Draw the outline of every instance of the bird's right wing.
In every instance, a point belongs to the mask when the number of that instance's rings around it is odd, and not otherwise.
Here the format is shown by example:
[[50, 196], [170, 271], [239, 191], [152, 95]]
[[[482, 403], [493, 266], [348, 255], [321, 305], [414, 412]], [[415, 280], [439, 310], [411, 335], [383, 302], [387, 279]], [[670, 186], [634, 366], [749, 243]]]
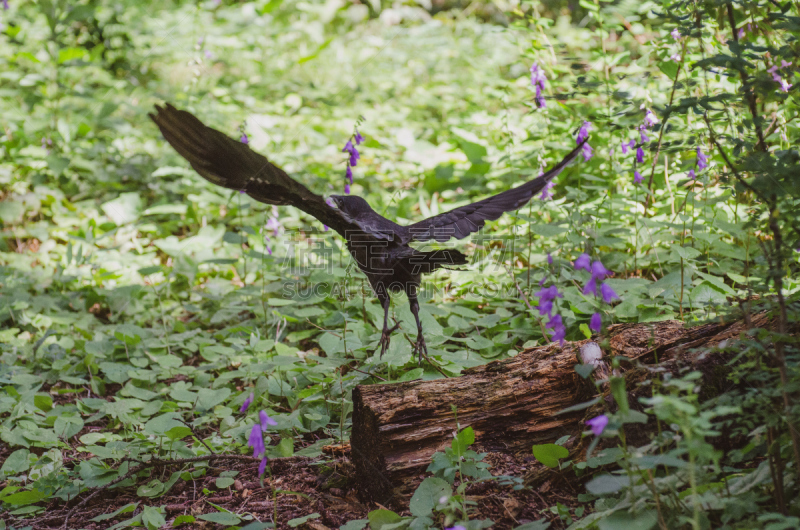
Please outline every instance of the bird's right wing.
[[529, 201], [536, 193], [540, 191], [572, 161], [578, 156], [587, 139], [582, 142], [561, 161], [542, 175], [518, 187], [500, 193], [477, 202], [466, 205], [429, 218], [417, 223], [407, 226], [409, 240], [424, 241], [435, 240], [441, 242], [447, 241], [451, 238], [461, 239], [481, 229], [486, 221], [492, 221], [498, 219], [504, 212], [513, 211], [519, 208]]
[[205, 125], [191, 113], [177, 109], [168, 103], [164, 107], [156, 106], [156, 113], [148, 114], [159, 128], [165, 138], [180, 155], [184, 157], [199, 174], [211, 182], [223, 187], [244, 192], [256, 200], [267, 204], [280, 205], [291, 205], [297, 207], [343, 235], [349, 230], [358, 230], [351, 220], [345, 218], [340, 211], [328, 205], [322, 197], [312, 192], [262, 155], [250, 149], [247, 145]]

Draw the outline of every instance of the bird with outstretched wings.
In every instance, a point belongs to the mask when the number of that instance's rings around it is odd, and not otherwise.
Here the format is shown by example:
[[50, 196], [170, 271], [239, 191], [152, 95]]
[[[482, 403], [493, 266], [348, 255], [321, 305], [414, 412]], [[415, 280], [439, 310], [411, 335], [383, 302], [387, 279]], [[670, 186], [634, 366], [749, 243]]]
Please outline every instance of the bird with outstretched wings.
[[175, 150], [204, 178], [217, 185], [242, 192], [263, 203], [274, 205], [292, 205], [314, 217], [340, 234], [360, 270], [364, 272], [384, 310], [384, 324], [379, 344], [382, 356], [388, 347], [391, 333], [399, 326], [387, 327], [391, 293], [405, 291], [417, 325], [415, 349], [421, 359], [427, 350], [419, 317], [418, 291], [422, 276], [443, 267], [467, 264], [467, 258], [462, 252], [452, 249], [421, 251], [409, 246], [410, 242], [446, 241], [452, 238], [462, 239], [482, 228], [486, 221], [496, 220], [505, 212], [517, 210], [539, 192], [571, 162], [580, 154], [586, 138], [560, 162], [538, 177], [517, 187], [407, 226], [402, 226], [376, 213], [363, 198], [351, 195], [331, 195], [334, 206], [329, 205], [323, 197], [314, 193], [247, 145], [205, 125], [191, 113], [167, 104], [149, 115]]

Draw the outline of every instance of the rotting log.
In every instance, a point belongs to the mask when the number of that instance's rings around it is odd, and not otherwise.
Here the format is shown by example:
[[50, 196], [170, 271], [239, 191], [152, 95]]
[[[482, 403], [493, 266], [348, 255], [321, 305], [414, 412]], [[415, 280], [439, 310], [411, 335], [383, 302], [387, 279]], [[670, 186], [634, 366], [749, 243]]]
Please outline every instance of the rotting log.
[[[515, 357], [466, 370], [460, 377], [379, 385], [362, 385], [355, 388], [351, 450], [359, 493], [363, 499], [384, 503], [391, 498], [396, 488], [408, 479], [423, 473], [433, 454], [449, 446], [456, 427], [452, 406], [456, 405], [460, 427], [471, 426], [475, 432], [475, 451], [530, 455], [532, 445], [553, 442], [565, 435], [571, 437], [567, 445], [572, 457], [586, 449], [580, 435], [585, 429], [584, 420], [596, 413], [589, 409], [556, 414], [562, 410], [587, 401], [598, 395], [594, 380], [600, 381], [608, 377], [610, 367], [605, 360], [611, 354], [629, 359], [621, 370], [631, 383], [644, 379], [648, 366], [658, 362], [661, 368], [676, 369], [690, 364], [701, 370], [720, 365], [725, 361], [707, 353], [724, 341], [737, 338], [749, 327], [769, 327], [767, 316], [758, 315], [747, 325], [742, 321], [714, 323], [688, 328], [678, 321], [616, 325], [609, 329], [609, 348], [593, 363], [596, 367], [591, 379], [583, 379], [573, 369], [591, 341], [566, 342], [562, 348], [556, 343], [523, 351]], [[529, 484], [540, 478], [535, 470], [525, 478]], [[607, 390], [602, 392], [613, 410], [613, 404]]]

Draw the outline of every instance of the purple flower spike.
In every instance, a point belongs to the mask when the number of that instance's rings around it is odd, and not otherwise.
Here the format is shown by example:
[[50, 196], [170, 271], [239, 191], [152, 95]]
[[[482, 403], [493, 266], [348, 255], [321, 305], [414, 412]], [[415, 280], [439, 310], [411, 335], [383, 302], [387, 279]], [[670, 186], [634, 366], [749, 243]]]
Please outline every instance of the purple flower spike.
[[357, 162], [360, 158], [360, 154], [356, 148], [353, 144], [349, 139], [342, 151], [343, 152], [347, 152], [350, 154], [349, 163], [350, 166], [355, 167], [357, 164]]
[[793, 85], [789, 83], [786, 80], [782, 79], [780, 80], [781, 90], [787, 94], [789, 90]]
[[354, 138], [356, 142], [356, 145], [360, 145], [364, 140], [363, 136], [360, 133], [356, 128]]
[[708, 167], [708, 158], [703, 152], [699, 145], [696, 150], [697, 156], [697, 165], [698, 169], [702, 170]]
[[634, 183], [637, 184], [643, 182], [643, 177], [639, 171], [635, 169], [634, 174]]
[[348, 165], [346, 171], [346, 176], [348, 179], [350, 184], [354, 183], [353, 182], [353, 175], [352, 170], [350, 165]]
[[551, 254], [549, 252], [547, 255], [547, 260], [548, 264], [552, 265], [553, 263], [553, 259]]
[[260, 456], [265, 453], [265, 447], [261, 429], [258, 424], [253, 425], [248, 441], [247, 445], [253, 448], [253, 457], [256, 458]]
[[636, 143], [633, 139], [628, 142], [624, 142], [621, 144], [622, 150], [622, 154], [627, 154], [628, 150], [634, 147], [635, 147]]
[[592, 126], [591, 122], [584, 121], [580, 129], [576, 138], [576, 143], [579, 144], [588, 137], [588, 133]]
[[649, 142], [650, 140], [646, 133], [646, 129], [644, 125], [643, 125], [639, 127], [640, 139], [641, 143]]
[[636, 159], [637, 163], [643, 163], [644, 159], [644, 152], [642, 148], [643, 147], [638, 147], [636, 151]]
[[592, 263], [591, 272], [592, 278], [601, 280], [605, 279], [605, 277], [613, 275], [612, 271], [605, 268], [601, 261], [597, 260]]
[[344, 187], [344, 192], [349, 195], [351, 192], [351, 188], [349, 183], [346, 183]]
[[687, 175], [690, 179], [696, 179], [696, 174], [694, 169], [690, 169]]
[[246, 145], [250, 144], [249, 143], [249, 140], [247, 135], [245, 134], [247, 133], [242, 133], [242, 135], [240, 138], [240, 142]]
[[597, 296], [597, 285], [596, 278], [593, 276], [585, 286], [582, 292], [585, 295], [593, 294], [591, 295]]
[[587, 272], [591, 272], [590, 257], [588, 254], [584, 253], [578, 257], [574, 263], [574, 269], [583, 269], [587, 271]]
[[673, 38], [673, 39], [678, 40], [681, 38], [681, 35], [677, 28], [674, 28], [670, 34]]
[[546, 184], [542, 191], [540, 198], [543, 201], [550, 199], [553, 197], [552, 188], [554, 187], [555, 183], [551, 181]]
[[258, 470], [259, 476], [264, 474], [266, 470], [266, 467], [268, 460], [265, 454], [260, 463]]
[[600, 291], [603, 299], [605, 303], [609, 303], [614, 300], [620, 298], [610, 285], [604, 282], [600, 287]]
[[587, 161], [591, 159], [593, 155], [593, 148], [587, 143], [583, 144], [582, 153], [585, 161]]
[[647, 109], [643, 122], [644, 126], [649, 128], [653, 126], [658, 123], [658, 120], [654, 113], [649, 109]]
[[590, 330], [596, 332], [600, 332], [602, 328], [602, 318], [600, 313], [598, 311], [592, 315], [589, 325]]
[[546, 102], [542, 94], [542, 90], [544, 90], [546, 81], [547, 81], [544, 71], [536, 62], [530, 67], [531, 77], [531, 85], [535, 88], [536, 94], [536, 100], [538, 108], [546, 108]]
[[596, 436], [600, 436], [603, 432], [609, 422], [609, 418], [604, 414], [588, 420], [584, 423], [589, 426], [592, 432]]
[[254, 393], [251, 392], [249, 396], [245, 399], [240, 408], [240, 412], [245, 412], [249, 407], [252, 403], [254, 399]]
[[273, 419], [267, 415], [267, 414], [263, 409], [259, 413], [260, 424], [263, 432], [266, 432], [269, 426], [276, 426], [277, 422]]

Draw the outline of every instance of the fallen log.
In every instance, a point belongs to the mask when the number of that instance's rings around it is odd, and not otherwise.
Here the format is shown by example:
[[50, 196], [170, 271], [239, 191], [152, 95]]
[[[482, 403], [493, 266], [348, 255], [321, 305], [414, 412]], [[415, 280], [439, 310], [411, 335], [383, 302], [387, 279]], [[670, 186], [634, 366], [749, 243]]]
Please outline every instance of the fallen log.
[[[599, 394], [594, 381], [606, 379], [611, 369], [606, 360], [611, 354], [631, 360], [620, 370], [632, 384], [648, 372], [643, 366], [659, 363], [661, 368], [688, 364], [707, 371], [711, 377], [724, 380], [714, 368], [724, 363], [722, 358], [695, 352], [707, 352], [724, 341], [736, 338], [750, 327], [769, 327], [766, 315], [757, 315], [747, 324], [743, 321], [714, 323], [688, 328], [678, 321], [618, 325], [610, 327], [608, 346], [603, 354], [591, 341], [568, 342], [562, 347], [553, 343], [521, 352], [515, 357], [466, 370], [460, 377], [379, 385], [362, 385], [355, 388], [351, 450], [359, 493], [364, 500], [386, 502], [403, 482], [424, 472], [433, 454], [448, 447], [457, 425], [451, 406], [456, 405], [460, 427], [471, 426], [475, 432], [475, 451], [530, 455], [532, 444], [552, 443], [566, 434], [574, 441], [569, 445], [571, 456], [585, 448], [580, 439], [585, 419], [599, 413], [590, 409], [556, 414], [562, 410], [587, 401]], [[574, 366], [581, 363], [582, 348], [585, 362], [596, 366], [593, 376], [585, 380], [575, 372]], [[537, 482], [537, 470], [525, 477], [528, 483]], [[607, 390], [602, 393], [612, 403]]]

